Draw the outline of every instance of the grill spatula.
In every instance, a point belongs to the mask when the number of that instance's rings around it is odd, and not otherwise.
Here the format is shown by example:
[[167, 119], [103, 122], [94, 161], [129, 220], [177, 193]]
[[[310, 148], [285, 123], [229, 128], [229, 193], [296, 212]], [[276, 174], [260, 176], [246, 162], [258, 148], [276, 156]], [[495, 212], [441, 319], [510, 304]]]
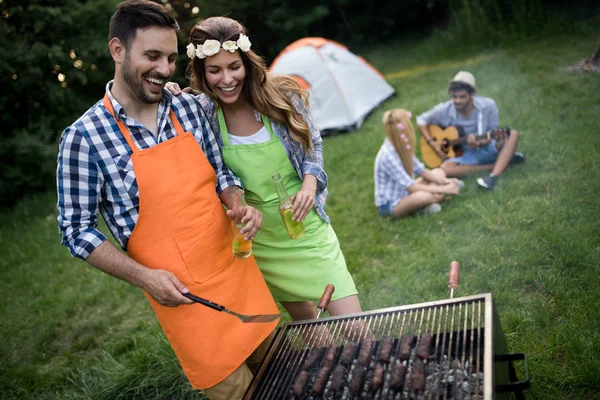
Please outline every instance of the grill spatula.
[[224, 306], [213, 302], [209, 300], [196, 296], [190, 293], [183, 294], [183, 295], [193, 301], [218, 311], [227, 313], [237, 317], [244, 323], [266, 323], [274, 321], [278, 319], [281, 314], [269, 314], [247, 315], [240, 314], [228, 309]]

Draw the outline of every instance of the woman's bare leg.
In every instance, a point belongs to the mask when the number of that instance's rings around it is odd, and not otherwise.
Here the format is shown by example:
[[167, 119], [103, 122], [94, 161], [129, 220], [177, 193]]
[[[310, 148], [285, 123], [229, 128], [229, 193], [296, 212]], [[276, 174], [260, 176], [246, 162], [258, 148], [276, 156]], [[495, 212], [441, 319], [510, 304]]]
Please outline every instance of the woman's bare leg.
[[415, 192], [404, 198], [394, 207], [392, 215], [395, 217], [402, 217], [408, 215], [433, 203], [440, 202], [443, 198], [443, 194], [439, 193], [434, 193], [419, 191], [420, 192]]
[[293, 321], [307, 320], [316, 318], [316, 308], [314, 303], [310, 301], [299, 301], [297, 302], [281, 302], [282, 306], [287, 310], [291, 317]]

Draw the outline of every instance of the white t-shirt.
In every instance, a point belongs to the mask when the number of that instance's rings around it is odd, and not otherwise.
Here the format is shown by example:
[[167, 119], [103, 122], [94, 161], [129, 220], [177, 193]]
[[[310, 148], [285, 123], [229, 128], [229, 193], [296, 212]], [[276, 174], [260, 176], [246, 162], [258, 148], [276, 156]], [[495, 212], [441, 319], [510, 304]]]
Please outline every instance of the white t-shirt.
[[259, 131], [254, 134], [247, 136], [239, 136], [231, 134], [228, 134], [229, 140], [231, 145], [238, 145], [257, 144], [266, 142], [270, 140], [270, 136], [267, 129], [264, 125]]

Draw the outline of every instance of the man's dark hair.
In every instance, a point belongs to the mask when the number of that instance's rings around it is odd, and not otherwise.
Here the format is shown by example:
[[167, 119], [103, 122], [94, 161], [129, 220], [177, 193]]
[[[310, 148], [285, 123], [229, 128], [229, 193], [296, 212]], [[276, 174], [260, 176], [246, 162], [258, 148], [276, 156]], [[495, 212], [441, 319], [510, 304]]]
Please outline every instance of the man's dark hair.
[[467, 84], [460, 82], [451, 82], [449, 85], [448, 92], [451, 93], [457, 91], [465, 90], [470, 94], [472, 95], [475, 91], [475, 89], [471, 86]]
[[150, 27], [161, 27], [170, 28], [176, 31], [179, 31], [179, 25], [166, 8], [162, 5], [149, 0], [127, 0], [117, 5], [115, 13], [111, 17], [109, 28], [109, 41], [116, 37], [124, 44], [126, 49], [129, 50], [138, 28], [142, 29]]

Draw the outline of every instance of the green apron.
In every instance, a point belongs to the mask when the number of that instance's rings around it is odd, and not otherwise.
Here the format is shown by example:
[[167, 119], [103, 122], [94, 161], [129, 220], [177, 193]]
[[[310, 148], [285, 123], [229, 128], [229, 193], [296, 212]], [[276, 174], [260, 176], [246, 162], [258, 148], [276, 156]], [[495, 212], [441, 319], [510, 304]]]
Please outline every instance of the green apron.
[[288, 236], [278, 211], [279, 203], [272, 177], [274, 173], [279, 172], [288, 191], [292, 196], [301, 188], [302, 182], [288, 158], [283, 145], [273, 132], [270, 120], [263, 116], [262, 120], [269, 133], [270, 140], [260, 144], [230, 145], [227, 128], [221, 109], [218, 109], [218, 116], [221, 136], [224, 144], [223, 157], [225, 163], [242, 181], [245, 189], [247, 202], [263, 214], [263, 223], [253, 242], [253, 253], [265, 280], [275, 300], [285, 302], [319, 300], [327, 284], [334, 284], [336, 289], [332, 298], [334, 300], [358, 293], [348, 270], [335, 233], [331, 226], [320, 218], [313, 207], [304, 220], [306, 234], [303, 238], [292, 240]]

